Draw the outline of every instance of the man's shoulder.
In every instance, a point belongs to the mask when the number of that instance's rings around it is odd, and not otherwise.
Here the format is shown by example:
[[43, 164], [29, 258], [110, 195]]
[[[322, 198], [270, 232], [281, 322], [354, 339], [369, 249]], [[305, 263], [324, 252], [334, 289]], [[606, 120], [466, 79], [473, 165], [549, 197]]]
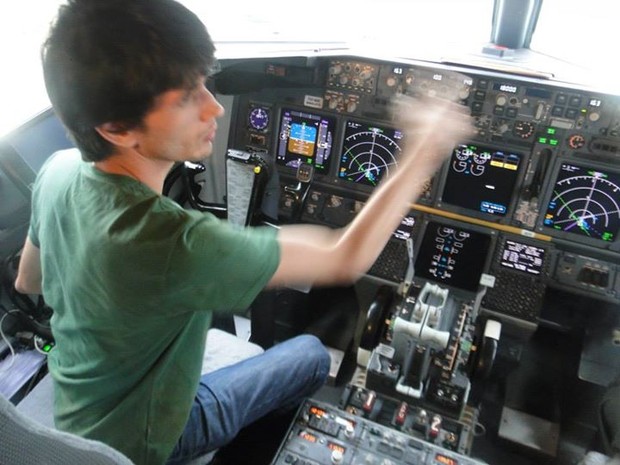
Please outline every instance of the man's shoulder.
[[79, 149], [75, 148], [70, 148], [53, 152], [43, 166], [50, 165], [66, 164], [73, 165], [78, 165], [83, 162]]
[[80, 151], [76, 148], [72, 148], [54, 152], [43, 164], [39, 173], [39, 178], [50, 172], [62, 172], [66, 173], [77, 169], [83, 161], [82, 160]]

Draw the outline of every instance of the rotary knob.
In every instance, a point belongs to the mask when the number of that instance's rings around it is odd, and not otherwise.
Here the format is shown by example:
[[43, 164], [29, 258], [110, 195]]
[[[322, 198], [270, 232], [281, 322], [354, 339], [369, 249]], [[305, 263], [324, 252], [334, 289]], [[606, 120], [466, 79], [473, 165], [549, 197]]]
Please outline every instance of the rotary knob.
[[333, 75], [337, 75], [341, 73], [342, 71], [342, 65], [338, 64], [334, 64], [330, 69], [330, 73]]
[[469, 97], [470, 93], [470, 88], [466, 86], [466, 87], [461, 88], [458, 93], [458, 96], [461, 100], [465, 100]]
[[331, 462], [336, 465], [340, 464], [343, 462], [344, 456], [343, 452], [341, 450], [337, 449], [332, 451], [331, 456]]
[[366, 70], [362, 70], [359, 75], [360, 78], [365, 81], [371, 79], [373, 74], [371, 70], [365, 69]]
[[386, 85], [389, 87], [395, 87], [398, 81], [396, 77], [394, 76], [388, 76], [386, 80]]

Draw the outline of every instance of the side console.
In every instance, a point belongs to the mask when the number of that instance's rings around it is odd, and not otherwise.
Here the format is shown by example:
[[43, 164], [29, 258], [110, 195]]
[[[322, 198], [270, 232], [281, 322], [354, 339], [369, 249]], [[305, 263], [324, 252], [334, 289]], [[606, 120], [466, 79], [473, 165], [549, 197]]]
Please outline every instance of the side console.
[[334, 406], [316, 400], [308, 399], [301, 406], [286, 437], [271, 465], [315, 465], [336, 464], [394, 465], [398, 464], [433, 465], [474, 465], [483, 463], [467, 456], [421, 440], [361, 417], [350, 414]]

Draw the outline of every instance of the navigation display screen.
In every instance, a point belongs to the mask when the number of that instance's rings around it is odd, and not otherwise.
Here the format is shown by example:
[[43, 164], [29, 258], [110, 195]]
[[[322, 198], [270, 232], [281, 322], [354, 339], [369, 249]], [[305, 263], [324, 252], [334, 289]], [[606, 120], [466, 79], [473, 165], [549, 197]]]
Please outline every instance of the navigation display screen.
[[520, 167], [522, 163], [522, 158], [520, 154], [488, 148], [471, 144], [457, 146], [452, 155], [442, 197], [443, 202], [471, 210], [495, 216], [506, 216], [511, 201]]
[[372, 124], [349, 120], [346, 124], [343, 146], [341, 152], [338, 177], [356, 183], [372, 186], [376, 186], [389, 171], [397, 165], [397, 158], [401, 151], [403, 134], [398, 130]]
[[330, 163], [336, 124], [335, 118], [308, 112], [288, 109], [282, 109], [279, 127], [279, 136], [276, 159], [278, 164], [297, 169], [303, 162], [312, 165], [319, 171], [327, 171]]
[[555, 230], [608, 242], [612, 242], [617, 239], [620, 223], [620, 175], [618, 174], [576, 165], [571, 163], [562, 163], [559, 169], [543, 222], [544, 226]]
[[501, 266], [509, 269], [521, 271], [528, 274], [535, 275], [540, 275], [543, 267], [545, 252], [544, 248], [526, 244], [519, 242], [510, 240], [506, 240], [503, 245], [503, 249], [501, 253], [500, 264]]
[[460, 227], [451, 226], [437, 222], [431, 221], [426, 228], [415, 264], [415, 275], [424, 278], [457, 288], [473, 292], [477, 290], [488, 252], [492, 236]]

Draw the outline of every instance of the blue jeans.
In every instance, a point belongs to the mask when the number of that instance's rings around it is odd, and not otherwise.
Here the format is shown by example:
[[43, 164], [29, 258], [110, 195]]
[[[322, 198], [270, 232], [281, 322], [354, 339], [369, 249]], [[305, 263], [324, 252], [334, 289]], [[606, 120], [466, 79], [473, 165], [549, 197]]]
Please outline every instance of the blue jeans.
[[280, 343], [261, 354], [202, 376], [187, 424], [166, 465], [179, 465], [229, 443], [241, 429], [272, 411], [280, 409], [294, 408], [303, 398], [312, 394], [324, 384], [330, 369], [330, 356], [318, 338], [308, 335], [302, 335]]

